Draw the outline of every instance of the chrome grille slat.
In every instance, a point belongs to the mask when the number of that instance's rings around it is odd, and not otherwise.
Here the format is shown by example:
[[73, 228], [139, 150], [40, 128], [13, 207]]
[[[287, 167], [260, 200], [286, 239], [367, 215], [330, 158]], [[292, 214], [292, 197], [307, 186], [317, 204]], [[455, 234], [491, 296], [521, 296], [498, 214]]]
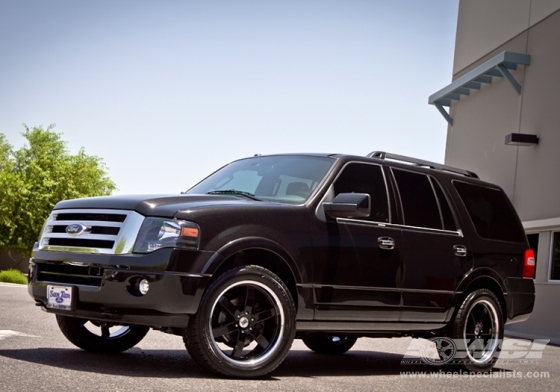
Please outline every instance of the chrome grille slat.
[[55, 226], [67, 226], [71, 224], [78, 223], [80, 223], [89, 226], [93, 226], [114, 227], [122, 227], [123, 223], [123, 222], [98, 221], [84, 220], [82, 221], [78, 220], [74, 220], [62, 221], [56, 220], [52, 222], [51, 221], [50, 225]]
[[89, 234], [85, 234], [79, 237], [72, 237], [65, 233], [48, 233], [48, 237], [51, 238], [58, 238], [79, 239], [104, 240], [108, 240], [115, 241], [118, 237], [118, 235], [105, 235]]

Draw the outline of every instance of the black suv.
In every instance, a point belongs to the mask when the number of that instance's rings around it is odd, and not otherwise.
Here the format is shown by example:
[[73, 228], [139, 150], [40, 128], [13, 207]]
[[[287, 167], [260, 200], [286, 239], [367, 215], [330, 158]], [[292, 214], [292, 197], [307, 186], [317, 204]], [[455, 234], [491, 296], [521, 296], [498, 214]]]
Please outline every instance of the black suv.
[[[257, 377], [273, 371], [286, 357], [294, 338], [301, 338], [309, 348], [319, 353], [344, 354], [359, 337], [443, 337], [449, 344], [439, 352], [443, 363], [451, 360], [472, 371], [489, 371], [498, 357], [505, 323], [527, 320], [534, 305], [534, 258], [518, 217], [506, 194], [498, 187], [482, 181], [472, 172], [421, 160], [376, 151], [365, 157], [336, 154], [302, 154], [259, 156], [239, 160], [226, 165], [183, 194], [167, 196], [117, 196], [68, 200], [57, 204], [45, 224], [29, 268], [29, 292], [39, 306], [56, 315], [61, 332], [75, 345], [87, 351], [117, 353], [133, 347], [152, 329], [182, 336], [192, 358], [204, 368], [231, 377]], [[453, 359], [447, 350], [453, 344]]]

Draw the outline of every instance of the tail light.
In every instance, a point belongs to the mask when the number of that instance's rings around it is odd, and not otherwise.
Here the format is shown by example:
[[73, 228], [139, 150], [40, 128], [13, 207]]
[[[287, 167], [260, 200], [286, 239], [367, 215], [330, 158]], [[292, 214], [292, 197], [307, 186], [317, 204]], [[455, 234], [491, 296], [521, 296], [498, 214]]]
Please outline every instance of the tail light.
[[522, 278], [529, 279], [534, 279], [535, 273], [535, 260], [534, 251], [531, 249], [527, 249], [525, 252], [524, 263], [523, 267]]

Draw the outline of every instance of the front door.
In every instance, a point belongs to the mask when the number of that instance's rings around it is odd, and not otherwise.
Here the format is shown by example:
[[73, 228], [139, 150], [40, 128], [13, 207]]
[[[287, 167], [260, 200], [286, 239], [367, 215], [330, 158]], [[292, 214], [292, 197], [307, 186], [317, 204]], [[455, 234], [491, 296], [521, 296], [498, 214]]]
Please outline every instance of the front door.
[[333, 219], [319, 212], [313, 228], [314, 255], [313, 282], [315, 298], [315, 319], [337, 321], [399, 321], [401, 294], [398, 286], [402, 271], [402, 233], [400, 228], [390, 227], [389, 199], [384, 175], [381, 165], [352, 162], [345, 166], [331, 188], [327, 199], [332, 198], [340, 193], [368, 193], [371, 198], [371, 213], [369, 217], [357, 219], [343, 218]]

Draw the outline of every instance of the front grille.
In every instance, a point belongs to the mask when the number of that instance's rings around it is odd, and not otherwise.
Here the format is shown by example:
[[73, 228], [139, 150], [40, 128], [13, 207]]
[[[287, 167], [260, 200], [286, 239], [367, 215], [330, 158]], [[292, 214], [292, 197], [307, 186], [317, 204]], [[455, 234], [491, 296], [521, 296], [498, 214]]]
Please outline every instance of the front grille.
[[39, 250], [112, 254], [122, 254], [131, 253], [135, 240], [144, 218], [143, 216], [133, 211], [90, 209], [54, 210], [49, 217], [46, 224], [39, 243]]
[[80, 266], [64, 264], [49, 264], [37, 263], [37, 280], [55, 283], [76, 285], [101, 286], [104, 268], [89, 266]]

